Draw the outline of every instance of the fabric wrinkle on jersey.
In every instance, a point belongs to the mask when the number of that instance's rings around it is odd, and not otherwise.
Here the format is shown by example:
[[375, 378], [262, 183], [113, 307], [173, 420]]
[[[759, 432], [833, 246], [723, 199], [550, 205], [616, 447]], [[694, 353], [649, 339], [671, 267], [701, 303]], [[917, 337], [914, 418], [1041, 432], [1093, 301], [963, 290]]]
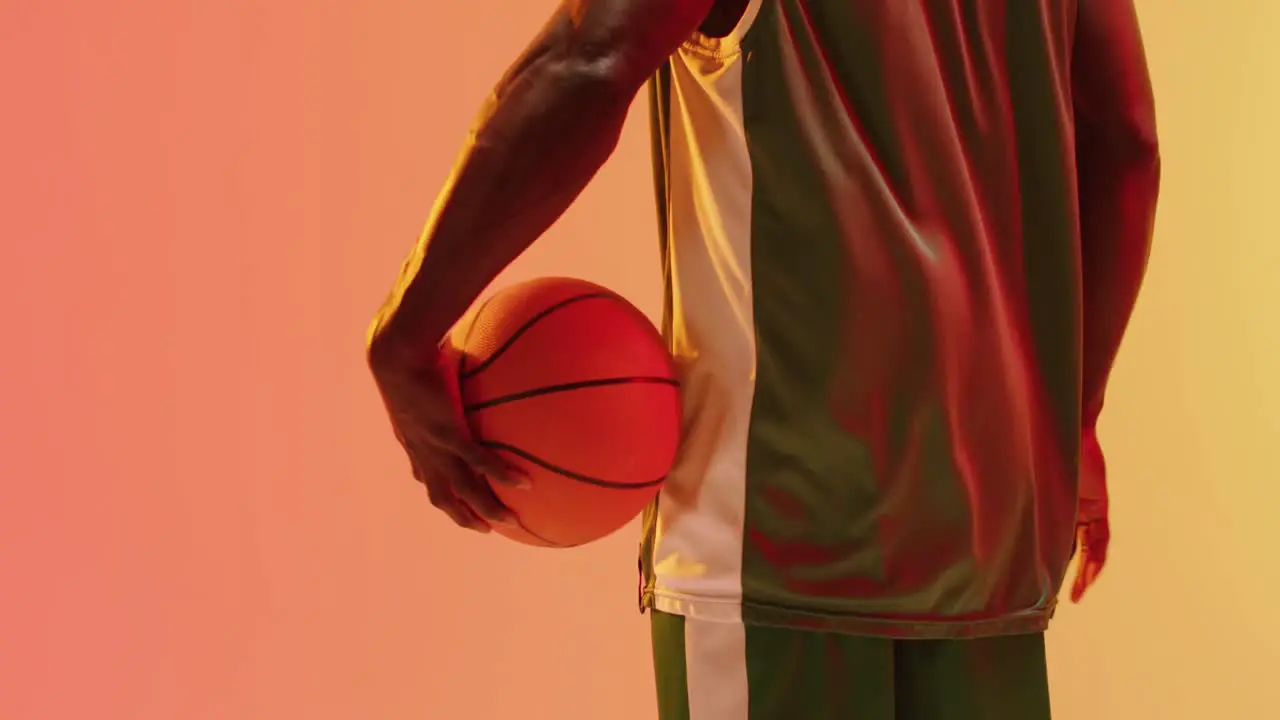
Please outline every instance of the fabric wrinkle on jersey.
[[752, 0], [738, 28], [724, 39], [689, 39], [651, 83], [653, 145], [667, 302], [664, 330], [681, 373], [688, 421], [684, 449], [656, 503], [646, 511], [641, 556], [643, 607], [692, 617], [910, 638], [970, 637], [1041, 631], [1051, 618], [1073, 548], [1080, 435], [1080, 269], [1070, 85], [1071, 3], [1030, 0], [955, 3]]

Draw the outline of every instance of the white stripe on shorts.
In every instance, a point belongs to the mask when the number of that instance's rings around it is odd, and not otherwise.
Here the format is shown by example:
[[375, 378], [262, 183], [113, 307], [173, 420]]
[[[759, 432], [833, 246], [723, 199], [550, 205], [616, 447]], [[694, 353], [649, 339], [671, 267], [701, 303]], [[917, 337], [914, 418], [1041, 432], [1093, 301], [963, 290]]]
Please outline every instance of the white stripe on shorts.
[[690, 720], [748, 720], [748, 679], [746, 659], [746, 639], [745, 626], [740, 622], [717, 622], [686, 617], [684, 623], [686, 664]]

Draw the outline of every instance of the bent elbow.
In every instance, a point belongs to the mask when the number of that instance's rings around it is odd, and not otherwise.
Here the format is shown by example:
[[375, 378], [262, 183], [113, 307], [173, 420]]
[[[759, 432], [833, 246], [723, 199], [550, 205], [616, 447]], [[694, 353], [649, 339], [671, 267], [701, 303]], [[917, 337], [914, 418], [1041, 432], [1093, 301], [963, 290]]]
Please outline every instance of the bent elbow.
[[1133, 164], [1144, 167], [1156, 169], [1160, 168], [1161, 158], [1158, 136], [1153, 124], [1135, 126], [1125, 137], [1119, 150]]
[[1089, 163], [1112, 167], [1121, 166], [1125, 168], [1158, 170], [1161, 160], [1158, 137], [1153, 123], [1129, 122], [1121, 124], [1113, 124], [1107, 127], [1079, 128], [1077, 136], [1077, 149], [1082, 158], [1087, 158]]

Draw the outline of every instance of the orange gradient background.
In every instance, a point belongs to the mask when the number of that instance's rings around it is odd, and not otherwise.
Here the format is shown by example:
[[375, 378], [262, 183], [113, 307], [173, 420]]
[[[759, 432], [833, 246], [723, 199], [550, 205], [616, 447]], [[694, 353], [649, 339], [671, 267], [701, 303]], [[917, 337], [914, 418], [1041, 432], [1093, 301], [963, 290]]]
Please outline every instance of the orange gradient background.
[[[652, 720], [655, 715], [646, 622], [636, 611], [635, 529], [579, 551], [541, 551], [454, 530], [410, 479], [362, 363], [363, 332], [419, 229], [483, 95], [549, 12], [551, 0], [304, 2], [300, 0], [0, 0], [0, 655], [0, 720]], [[1160, 107], [1166, 179], [1151, 275], [1117, 371], [1103, 430], [1114, 492], [1113, 563], [1085, 605], [1064, 607], [1049, 636], [1056, 711], [1059, 720], [1260, 720], [1280, 712], [1280, 561], [1280, 321], [1280, 251], [1274, 169], [1280, 165], [1280, 51], [1272, 49], [1280, 8], [1273, 0], [1142, 0], [1141, 7]], [[653, 314], [660, 302], [645, 117], [634, 113], [616, 157], [570, 214], [504, 278], [579, 275], [613, 287]]]

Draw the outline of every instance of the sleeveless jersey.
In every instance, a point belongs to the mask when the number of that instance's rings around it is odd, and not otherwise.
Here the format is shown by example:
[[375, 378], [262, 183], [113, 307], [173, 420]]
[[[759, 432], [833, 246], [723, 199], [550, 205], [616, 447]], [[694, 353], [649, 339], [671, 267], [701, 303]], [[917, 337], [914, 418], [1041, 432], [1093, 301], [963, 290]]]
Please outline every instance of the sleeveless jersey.
[[645, 520], [641, 554], [641, 607], [702, 618], [896, 637], [967, 637], [1043, 630], [1052, 614], [1073, 550], [1081, 427], [1081, 277], [1070, 71], [1075, 4], [1072, 0], [752, 0], [737, 28], [727, 38], [692, 37], [651, 82], [652, 127], [666, 297], [665, 332], [682, 379], [687, 425], [682, 455]]

